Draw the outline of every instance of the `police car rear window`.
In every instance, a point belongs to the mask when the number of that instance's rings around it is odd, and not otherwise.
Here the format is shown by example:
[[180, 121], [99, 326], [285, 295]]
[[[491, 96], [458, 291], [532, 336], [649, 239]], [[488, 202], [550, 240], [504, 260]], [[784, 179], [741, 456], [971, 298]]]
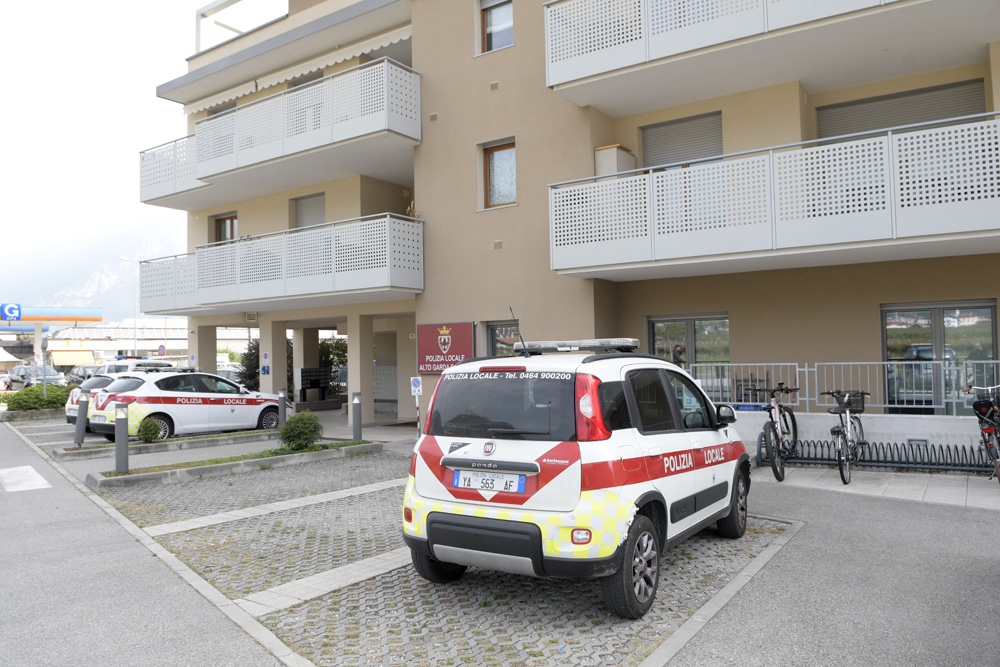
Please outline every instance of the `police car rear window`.
[[133, 391], [142, 386], [144, 382], [143, 379], [127, 377], [125, 378], [119, 378], [115, 380], [103, 390], [109, 393], [116, 393]]
[[468, 372], [443, 375], [434, 401], [432, 417], [428, 433], [435, 436], [547, 441], [575, 440], [574, 374], [562, 372]]
[[105, 377], [92, 377], [80, 384], [79, 388], [82, 390], [90, 390], [99, 389], [108, 386], [113, 380], [113, 378]]

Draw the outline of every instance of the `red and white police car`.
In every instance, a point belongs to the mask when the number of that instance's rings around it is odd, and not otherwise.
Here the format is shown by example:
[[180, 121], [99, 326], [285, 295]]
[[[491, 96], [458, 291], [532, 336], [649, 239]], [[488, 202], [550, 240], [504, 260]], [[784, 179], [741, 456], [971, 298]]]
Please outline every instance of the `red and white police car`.
[[[137, 435], [140, 424], [145, 420], [152, 420], [159, 428], [158, 440], [181, 434], [256, 429], [273, 429], [278, 427], [278, 395], [251, 391], [219, 376], [190, 369], [169, 368], [162, 371], [151, 370], [121, 374], [110, 384], [92, 395], [89, 413], [90, 429], [114, 440], [116, 404], [125, 403], [128, 407], [129, 436]], [[291, 406], [286, 404], [290, 415]]]
[[441, 375], [431, 402], [424, 433], [416, 443], [404, 496], [403, 533], [419, 575], [439, 584], [459, 578], [469, 565], [531, 576], [600, 577], [605, 605], [622, 617], [639, 618], [652, 606], [659, 580], [662, 551], [714, 523], [722, 536], [737, 538], [745, 534], [750, 476], [749, 456], [734, 427], [735, 414], [731, 406], [715, 406], [689, 374], [663, 359], [631, 352], [639, 345], [635, 338], [525, 344], [530, 356], [472, 360], [450, 368]]
[[[67, 423], [75, 424], [78, 416], [78, 409], [81, 395], [84, 390], [88, 391], [92, 395], [99, 390], [111, 384], [116, 376], [109, 374], [94, 374], [77, 387], [73, 388], [68, 397], [65, 406], [65, 414]], [[86, 430], [90, 431], [89, 423]]]

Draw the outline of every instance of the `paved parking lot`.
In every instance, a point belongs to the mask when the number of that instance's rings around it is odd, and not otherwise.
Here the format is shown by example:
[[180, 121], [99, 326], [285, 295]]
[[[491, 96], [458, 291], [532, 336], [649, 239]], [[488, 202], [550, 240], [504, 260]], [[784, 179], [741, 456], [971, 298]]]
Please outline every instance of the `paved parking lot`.
[[[790, 524], [753, 517], [743, 540], [727, 540], [708, 529], [667, 553], [657, 599], [651, 611], [640, 621], [626, 621], [606, 612], [597, 581], [543, 580], [472, 569], [455, 584], [433, 586], [413, 571], [401, 537], [401, 501], [410, 458], [403, 453], [386, 452], [168, 485], [146, 484], [106, 493], [102, 498], [222, 594], [258, 620], [295, 653], [316, 665], [638, 665], [773, 542]], [[17, 427], [43, 449], [65, 444], [67, 425], [52, 421]]]

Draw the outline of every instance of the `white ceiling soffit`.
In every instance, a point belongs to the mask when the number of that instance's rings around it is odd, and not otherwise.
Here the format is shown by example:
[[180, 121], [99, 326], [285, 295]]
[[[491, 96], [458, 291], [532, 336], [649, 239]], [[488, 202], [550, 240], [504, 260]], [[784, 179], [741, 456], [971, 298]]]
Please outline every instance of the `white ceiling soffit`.
[[255, 80], [229, 89], [220, 93], [184, 106], [184, 114], [192, 114], [208, 108], [228, 102], [242, 96], [256, 92], [259, 86]]
[[406, 25], [391, 31], [334, 51], [310, 60], [263, 77], [184, 106], [184, 114], [192, 114], [206, 109], [307, 74], [411, 38], [412, 34], [412, 26]]
[[351, 59], [366, 53], [371, 52], [410, 38], [412, 34], [412, 28], [409, 24], [397, 29], [337, 50], [297, 65], [257, 79], [258, 89], [263, 89]]

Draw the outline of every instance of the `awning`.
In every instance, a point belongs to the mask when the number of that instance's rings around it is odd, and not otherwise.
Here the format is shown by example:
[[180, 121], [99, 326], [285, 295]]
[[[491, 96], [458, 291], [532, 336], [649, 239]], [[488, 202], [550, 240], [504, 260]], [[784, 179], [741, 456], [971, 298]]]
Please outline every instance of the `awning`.
[[71, 351], [51, 351], [53, 366], [73, 366], [87, 364], [95, 364], [94, 359], [93, 352], [89, 350], [73, 350]]
[[305, 75], [311, 72], [323, 69], [412, 37], [412, 29], [409, 24], [399, 28], [336, 50], [286, 69], [276, 72], [184, 106], [184, 114], [192, 114], [246, 95]]

